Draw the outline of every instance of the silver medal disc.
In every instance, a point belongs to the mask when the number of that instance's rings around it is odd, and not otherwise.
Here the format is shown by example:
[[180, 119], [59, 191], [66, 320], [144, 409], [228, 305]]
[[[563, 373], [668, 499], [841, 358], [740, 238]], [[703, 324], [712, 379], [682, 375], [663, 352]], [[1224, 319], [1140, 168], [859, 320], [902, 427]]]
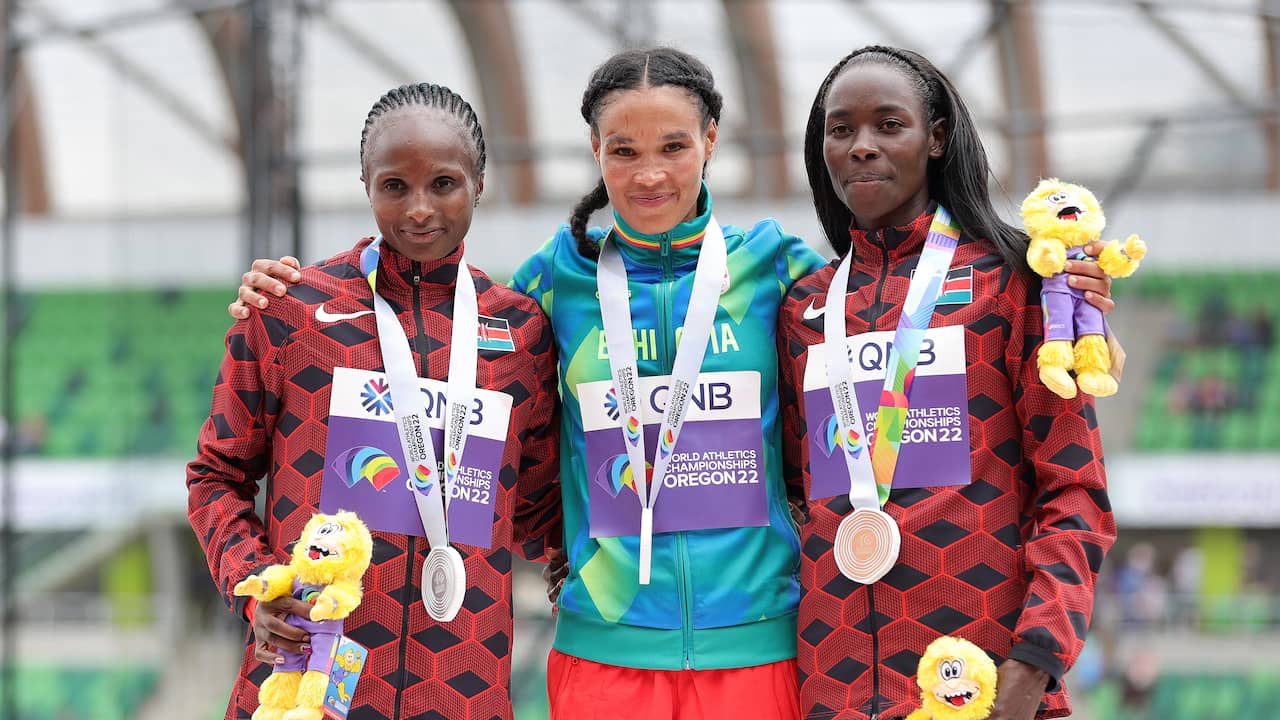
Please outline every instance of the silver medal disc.
[[447, 622], [453, 620], [459, 612], [464, 598], [466, 586], [465, 575], [465, 567], [460, 553], [452, 547], [446, 545], [431, 549], [423, 564], [421, 583], [423, 601], [430, 617], [441, 622]]
[[847, 578], [863, 584], [871, 584], [883, 577], [897, 563], [901, 540], [899, 528], [893, 518], [881, 510], [863, 507], [856, 509], [842, 520], [837, 530], [833, 551], [838, 568]]

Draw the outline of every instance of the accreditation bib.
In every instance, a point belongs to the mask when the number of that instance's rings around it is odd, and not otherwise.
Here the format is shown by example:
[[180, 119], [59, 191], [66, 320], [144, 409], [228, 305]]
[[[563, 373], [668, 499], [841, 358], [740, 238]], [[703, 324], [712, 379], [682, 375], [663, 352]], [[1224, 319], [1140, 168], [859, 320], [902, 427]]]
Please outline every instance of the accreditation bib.
[[[662, 501], [653, 508], [653, 532], [659, 532], [768, 525], [768, 515], [760, 405], [760, 374], [754, 371], [701, 372], [689, 392], [689, 412], [663, 480]], [[618, 432], [618, 401], [609, 380], [578, 384], [577, 391], [584, 426], [590, 515], [589, 532], [591, 537], [635, 536], [640, 534], [640, 503], [622, 433]], [[640, 377], [638, 384], [642, 423], [635, 431], [645, 433], [646, 445], [664, 452], [664, 439], [658, 436], [669, 394], [670, 376]]]
[[[910, 405], [904, 427], [893, 488], [906, 488], [964, 485], [971, 482], [968, 401], [964, 326], [956, 325], [926, 330], [913, 380]], [[811, 480], [809, 499], [818, 500], [849, 493], [849, 473], [827, 378], [823, 344], [810, 346], [803, 384]], [[894, 331], [876, 331], [847, 338], [853, 370], [854, 388], [868, 436], [873, 434]]]
[[[370, 529], [422, 537], [423, 523], [414, 497], [415, 487], [439, 481], [444, 475], [442, 466], [432, 472], [406, 467], [392, 407], [390, 389], [383, 373], [339, 367], [334, 369], [320, 507], [321, 512], [335, 512], [340, 509], [356, 512]], [[469, 435], [456, 480], [452, 483], [448, 516], [449, 540], [487, 549], [492, 546], [492, 528], [499, 477], [513, 399], [504, 393], [477, 388], [471, 403]], [[446, 382], [419, 378], [429, 432], [437, 447], [443, 447], [444, 424], [447, 411]], [[416, 487], [424, 495], [428, 488]]]

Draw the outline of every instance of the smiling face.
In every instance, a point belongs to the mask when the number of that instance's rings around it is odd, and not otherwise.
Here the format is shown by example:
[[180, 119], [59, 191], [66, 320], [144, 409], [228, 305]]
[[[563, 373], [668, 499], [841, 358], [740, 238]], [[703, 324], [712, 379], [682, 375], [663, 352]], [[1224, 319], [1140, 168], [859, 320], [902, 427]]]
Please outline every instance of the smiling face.
[[712, 121], [704, 129], [699, 104], [687, 89], [674, 86], [659, 86], [614, 92], [605, 98], [591, 138], [593, 152], [600, 167], [611, 205], [631, 228], [645, 234], [663, 233], [694, 217], [701, 188], [703, 166], [712, 154], [717, 136], [716, 122]]
[[981, 687], [977, 682], [967, 676], [965, 662], [963, 658], [947, 658], [938, 663], [936, 683], [932, 686], [931, 691], [938, 701], [955, 708], [965, 707], [981, 695]]
[[997, 672], [994, 661], [974, 644], [961, 638], [946, 636], [934, 640], [926, 649], [919, 662], [916, 682], [922, 691], [921, 702], [930, 717], [957, 720], [975, 720], [988, 717], [996, 696]]
[[945, 130], [943, 121], [929, 121], [916, 87], [899, 69], [876, 63], [852, 64], [832, 83], [825, 106], [823, 154], [833, 188], [853, 213], [855, 226], [863, 231], [905, 225], [926, 210], [929, 201], [928, 162], [942, 156], [945, 143]]
[[365, 150], [363, 178], [377, 226], [385, 241], [398, 251], [414, 260], [428, 261], [445, 257], [459, 246], [469, 229], [475, 205], [483, 187], [483, 177], [476, 177], [476, 150], [470, 135], [455, 118], [439, 110], [413, 107], [400, 110], [386, 116], [370, 133]]

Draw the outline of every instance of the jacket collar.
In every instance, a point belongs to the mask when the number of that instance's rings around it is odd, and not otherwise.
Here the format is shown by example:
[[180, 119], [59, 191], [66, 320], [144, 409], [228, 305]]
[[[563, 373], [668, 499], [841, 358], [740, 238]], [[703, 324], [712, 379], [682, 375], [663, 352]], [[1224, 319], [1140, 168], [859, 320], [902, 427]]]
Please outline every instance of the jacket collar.
[[[386, 297], [406, 297], [412, 292], [415, 275], [419, 280], [419, 293], [428, 296], [453, 294], [459, 263], [464, 254], [465, 242], [446, 257], [429, 261], [414, 261], [396, 250], [384, 240], [381, 244], [377, 280], [378, 293]], [[357, 246], [357, 259], [374, 238], [367, 238]]]
[[854, 265], [879, 272], [885, 263], [896, 264], [906, 258], [917, 255], [921, 252], [938, 204], [931, 201], [924, 212], [906, 225], [867, 231], [850, 228], [851, 250], [854, 254]]
[[640, 233], [629, 226], [618, 213], [614, 212], [614, 225], [610, 234], [616, 241], [625, 258], [636, 262], [653, 265], [661, 263], [663, 255], [669, 255], [674, 266], [696, 262], [700, 250], [701, 242], [712, 214], [712, 197], [704, 181], [697, 202], [697, 216], [679, 224], [665, 233], [653, 234]]

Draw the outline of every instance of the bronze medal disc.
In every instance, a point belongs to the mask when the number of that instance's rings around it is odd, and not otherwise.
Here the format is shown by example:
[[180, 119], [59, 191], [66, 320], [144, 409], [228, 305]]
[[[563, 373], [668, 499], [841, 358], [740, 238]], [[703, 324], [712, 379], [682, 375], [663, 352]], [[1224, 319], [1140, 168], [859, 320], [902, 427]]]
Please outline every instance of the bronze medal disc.
[[858, 508], [842, 520], [837, 531], [833, 550], [838, 568], [847, 578], [863, 584], [870, 584], [880, 579], [896, 564], [900, 549], [901, 537], [896, 523], [891, 516], [879, 509]]

